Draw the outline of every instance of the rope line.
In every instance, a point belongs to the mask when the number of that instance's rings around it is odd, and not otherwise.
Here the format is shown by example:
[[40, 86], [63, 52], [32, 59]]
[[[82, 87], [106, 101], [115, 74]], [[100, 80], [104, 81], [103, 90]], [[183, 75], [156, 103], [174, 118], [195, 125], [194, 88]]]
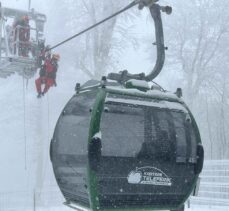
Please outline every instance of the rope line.
[[26, 104], [25, 100], [26, 102], [25, 95], [25, 80], [23, 76], [23, 113], [24, 129], [24, 156], [25, 168], [26, 171], [27, 167], [27, 143], [26, 128]]
[[48, 114], [48, 124], [47, 122], [48, 126], [48, 141], [50, 137], [49, 138], [50, 133], [49, 135], [50, 127], [50, 105], [49, 101], [50, 103], [49, 99], [49, 95], [47, 92], [47, 102], [48, 106], [47, 110]]
[[109, 20], [122, 13], [136, 5], [140, 2], [140, 0], [136, 0], [134, 1], [122, 9], [113, 14], [102, 20], [93, 25], [78, 33], [61, 42], [46, 50], [47, 51], [53, 50], [54, 49], [75, 38], [96, 27]]
[[[49, 95], [47, 92], [47, 129], [48, 127], [47, 136], [48, 139], [47, 143], [51, 142], [50, 141], [50, 132], [49, 134], [50, 130], [50, 104]], [[48, 159], [49, 153], [45, 153], [45, 156], [43, 157], [44, 161], [43, 163], [44, 165], [42, 177], [42, 181], [45, 181], [45, 180], [47, 173], [48, 163]], [[41, 190], [40, 190], [42, 193], [42, 189], [44, 188], [44, 182], [43, 182], [41, 188]], [[46, 145], [45, 144], [44, 142], [45, 149], [47, 149]], [[41, 197], [41, 193], [40, 193], [40, 197]]]

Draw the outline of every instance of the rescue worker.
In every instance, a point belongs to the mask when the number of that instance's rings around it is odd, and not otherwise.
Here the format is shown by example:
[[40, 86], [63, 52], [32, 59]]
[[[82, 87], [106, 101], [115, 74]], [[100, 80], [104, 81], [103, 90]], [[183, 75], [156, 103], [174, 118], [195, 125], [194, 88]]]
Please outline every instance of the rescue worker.
[[[49, 57], [46, 58], [44, 64], [40, 70], [40, 76], [35, 82], [38, 95], [36, 96], [39, 98], [44, 95], [48, 91], [50, 87], [54, 85], [56, 86], [56, 73], [58, 69], [58, 62], [60, 58], [59, 54], [53, 54], [51, 58]], [[46, 85], [45, 86], [42, 92], [42, 84]]]
[[[29, 18], [27, 15], [23, 16], [22, 16], [20, 20], [15, 21], [13, 28], [14, 26], [14, 43], [15, 41], [14, 48], [14, 54], [18, 53], [17, 52], [17, 46], [18, 48], [18, 52], [19, 56], [28, 57], [28, 54], [30, 46], [29, 42], [30, 40], [30, 31]], [[15, 43], [18, 42], [20, 43]]]

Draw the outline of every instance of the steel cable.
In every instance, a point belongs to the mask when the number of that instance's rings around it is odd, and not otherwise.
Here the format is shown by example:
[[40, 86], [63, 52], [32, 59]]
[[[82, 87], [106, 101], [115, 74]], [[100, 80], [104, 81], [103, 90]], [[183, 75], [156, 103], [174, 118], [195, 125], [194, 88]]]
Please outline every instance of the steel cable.
[[134, 1], [122, 9], [115, 13], [102, 20], [95, 24], [76, 34], [61, 42], [46, 50], [47, 51], [53, 50], [54, 49], [75, 38], [96, 27], [118, 15], [122, 13], [136, 5], [140, 2], [140, 0], [136, 0]]

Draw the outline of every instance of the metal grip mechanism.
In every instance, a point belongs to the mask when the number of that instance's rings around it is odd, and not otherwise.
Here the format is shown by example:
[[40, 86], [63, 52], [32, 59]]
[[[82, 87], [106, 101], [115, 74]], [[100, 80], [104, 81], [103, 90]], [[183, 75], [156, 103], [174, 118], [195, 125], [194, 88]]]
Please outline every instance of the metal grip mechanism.
[[109, 79], [118, 81], [119, 83], [123, 83], [127, 81], [127, 80], [134, 79], [140, 80], [151, 81], [158, 76], [158, 75], [161, 71], [164, 64], [165, 57], [165, 53], [164, 38], [162, 21], [161, 16], [161, 11], [166, 13], [167, 14], [171, 14], [172, 12], [172, 8], [168, 6], [163, 7], [155, 3], [159, 0], [140, 0], [139, 3], [139, 9], [143, 9], [145, 7], [149, 7], [150, 12], [153, 19], [154, 20], [155, 30], [156, 41], [155, 44], [157, 48], [157, 57], [155, 65], [152, 71], [147, 75], [144, 74], [146, 73], [134, 74], [128, 73], [128, 71], [126, 70], [122, 71], [119, 73], [110, 73], [107, 78]]

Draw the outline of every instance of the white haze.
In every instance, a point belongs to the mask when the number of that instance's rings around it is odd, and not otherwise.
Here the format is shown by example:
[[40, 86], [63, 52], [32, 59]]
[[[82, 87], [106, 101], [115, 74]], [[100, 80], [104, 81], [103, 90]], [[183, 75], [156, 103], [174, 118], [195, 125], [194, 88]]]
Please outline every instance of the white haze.
[[[49, 143], [58, 117], [65, 104], [74, 93], [74, 89], [76, 82], [84, 83], [89, 77], [75, 66], [79, 43], [78, 38], [54, 50], [61, 55], [61, 59], [57, 77], [57, 87], [51, 89], [48, 95], [39, 101], [36, 97], [36, 93], [34, 81], [37, 76], [29, 80], [27, 88], [23, 89], [23, 80], [20, 76], [16, 75], [6, 79], [0, 79], [0, 193], [16, 191], [31, 191], [37, 188], [42, 190], [45, 187], [57, 189], [51, 166], [49, 159]], [[225, 100], [221, 103], [220, 97], [206, 85], [206, 90], [201, 85], [201, 90], [197, 97], [193, 99], [193, 112], [197, 118], [197, 122], [200, 127], [201, 133], [206, 150], [206, 154], [208, 159], [212, 158], [217, 159], [222, 158], [229, 159], [229, 144], [228, 137], [225, 141], [222, 137], [228, 135], [228, 126], [229, 100], [228, 83], [226, 83], [225, 93]], [[119, 59], [113, 64], [117, 66], [116, 72], [125, 69], [135, 73], [144, 71], [149, 72], [154, 64], [155, 52], [152, 43], [154, 42], [153, 27], [148, 11], [144, 10], [136, 19], [131, 23], [136, 26], [131, 31], [132, 35], [136, 35], [138, 43], [137, 47], [128, 46], [123, 52]], [[45, 28], [46, 44], [53, 45], [72, 35], [85, 27], [85, 25], [78, 25], [70, 30], [63, 31], [69, 27], [62, 27], [61, 24], [68, 16], [62, 8], [62, 0], [32, 0], [32, 8], [47, 15], [47, 22]], [[163, 18], [165, 29], [165, 41], [169, 48], [165, 69], [156, 81], [160, 83], [167, 89], [174, 91], [178, 87], [184, 87], [185, 93], [188, 93], [186, 83], [178, 61], [174, 58], [175, 50], [169, 47], [176, 45], [170, 41], [170, 37], [176, 37], [170, 34], [169, 23], [176, 20], [178, 16], [174, 14], [171, 22], [167, 16]], [[28, 5], [28, 0], [2, 0], [1, 2], [3, 7], [11, 7], [19, 9], [27, 9]], [[177, 4], [175, 9], [179, 8], [181, 1], [185, 9], [186, 2], [181, 0], [176, 0]], [[220, 43], [220, 48], [228, 48], [228, 43], [225, 37], [224, 44]], [[206, 112], [206, 105], [205, 101], [209, 103], [209, 109], [210, 115], [208, 116]], [[168, 3], [173, 6], [173, 1], [162, 1], [162, 3]], [[217, 89], [221, 89], [221, 82], [219, 86], [213, 81]], [[189, 211], [198, 211], [203, 209], [194, 208]], [[224, 131], [221, 130], [218, 122], [224, 127]], [[213, 147], [213, 150], [217, 148], [217, 152], [210, 153]], [[23, 99], [23, 90], [25, 91], [25, 102]], [[171, 59], [175, 63], [171, 68]], [[224, 157], [221, 157], [221, 151], [224, 151]], [[219, 73], [216, 77], [222, 80]], [[213, 143], [210, 148], [210, 137]], [[209, 116], [209, 124], [205, 123]], [[220, 113], [218, 108], [223, 105]], [[215, 57], [215, 58], [220, 63], [220, 58]], [[190, 98], [186, 94], [185, 99]], [[225, 117], [225, 121], [219, 121]], [[228, 66], [225, 67], [228, 73]], [[228, 75], [224, 76], [229, 79]], [[204, 81], [208, 81], [207, 77]], [[226, 150], [222, 149], [226, 146]]]

